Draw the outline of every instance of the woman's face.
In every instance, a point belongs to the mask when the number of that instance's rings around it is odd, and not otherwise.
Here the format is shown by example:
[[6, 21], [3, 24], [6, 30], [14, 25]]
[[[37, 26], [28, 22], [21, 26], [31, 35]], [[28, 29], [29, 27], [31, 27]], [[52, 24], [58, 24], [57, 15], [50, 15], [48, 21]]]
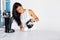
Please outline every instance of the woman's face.
[[18, 13], [23, 13], [23, 7], [22, 6], [18, 6], [16, 10], [17, 10]]

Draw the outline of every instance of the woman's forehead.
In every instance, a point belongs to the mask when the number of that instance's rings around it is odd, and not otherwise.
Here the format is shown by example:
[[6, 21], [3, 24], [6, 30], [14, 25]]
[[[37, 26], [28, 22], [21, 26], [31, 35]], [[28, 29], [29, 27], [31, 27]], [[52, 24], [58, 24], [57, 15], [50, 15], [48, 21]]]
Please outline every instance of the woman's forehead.
[[18, 5], [17, 10], [23, 7], [19, 6]]

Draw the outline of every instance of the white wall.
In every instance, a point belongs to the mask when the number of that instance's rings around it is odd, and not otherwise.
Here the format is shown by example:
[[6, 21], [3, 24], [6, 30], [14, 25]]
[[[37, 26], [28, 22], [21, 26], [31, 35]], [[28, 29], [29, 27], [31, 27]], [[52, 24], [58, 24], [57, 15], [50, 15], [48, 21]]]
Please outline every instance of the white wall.
[[52, 0], [48, 1], [48, 28], [49, 30], [60, 31], [60, 0]]
[[1, 0], [1, 12], [3, 13], [4, 10], [6, 10], [6, 2], [5, 4], [6, 0]]
[[24, 8], [28, 9], [32, 9], [39, 18], [40, 19], [39, 23], [35, 26], [38, 26], [40, 30], [44, 30], [53, 31], [60, 31], [60, 0], [11, 0], [11, 10], [12, 12], [12, 7], [15, 2], [20, 2], [23, 6]]
[[5, 9], [6, 11], [6, 6], [5, 8], [6, 4], [6, 2], [5, 4], [6, 0], [1, 0], [1, 23], [2, 25], [1, 26], [5, 25], [4, 24], [3, 12]]

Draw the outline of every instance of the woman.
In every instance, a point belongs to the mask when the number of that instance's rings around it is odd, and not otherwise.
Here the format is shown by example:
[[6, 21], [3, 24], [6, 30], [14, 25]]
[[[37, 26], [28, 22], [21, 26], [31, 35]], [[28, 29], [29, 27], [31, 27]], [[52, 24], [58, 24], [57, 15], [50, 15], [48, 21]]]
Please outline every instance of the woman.
[[18, 25], [19, 27], [20, 25], [20, 30], [23, 31], [24, 31], [24, 25], [26, 24], [27, 20], [32, 19], [30, 21], [32, 22], [39, 21], [38, 17], [37, 17], [31, 9], [24, 9], [20, 3], [16, 2], [13, 6], [13, 8], [12, 13], [13, 17], [17, 23]]

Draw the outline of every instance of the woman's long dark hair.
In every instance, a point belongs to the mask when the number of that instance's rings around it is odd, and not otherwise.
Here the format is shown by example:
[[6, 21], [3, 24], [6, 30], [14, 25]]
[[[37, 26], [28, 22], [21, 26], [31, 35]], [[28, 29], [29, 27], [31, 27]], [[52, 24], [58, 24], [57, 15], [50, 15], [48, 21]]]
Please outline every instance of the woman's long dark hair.
[[19, 7], [17, 6], [23, 6], [19, 3], [17, 2], [15, 3], [14, 3], [12, 11], [12, 15], [15, 20], [18, 24], [19, 26], [21, 23], [21, 18], [20, 20], [21, 13], [18, 13], [16, 9]]

